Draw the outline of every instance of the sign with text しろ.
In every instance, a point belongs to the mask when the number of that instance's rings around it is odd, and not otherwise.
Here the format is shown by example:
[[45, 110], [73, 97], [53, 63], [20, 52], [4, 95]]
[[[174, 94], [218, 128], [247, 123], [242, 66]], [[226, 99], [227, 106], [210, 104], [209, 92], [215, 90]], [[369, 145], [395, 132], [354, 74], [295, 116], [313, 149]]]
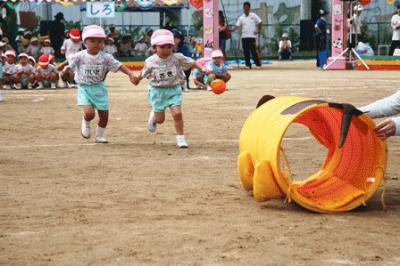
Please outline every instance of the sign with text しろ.
[[87, 2], [86, 5], [86, 16], [89, 18], [114, 18], [115, 16], [115, 4], [114, 2], [110, 2], [106, 1], [108, 2]]

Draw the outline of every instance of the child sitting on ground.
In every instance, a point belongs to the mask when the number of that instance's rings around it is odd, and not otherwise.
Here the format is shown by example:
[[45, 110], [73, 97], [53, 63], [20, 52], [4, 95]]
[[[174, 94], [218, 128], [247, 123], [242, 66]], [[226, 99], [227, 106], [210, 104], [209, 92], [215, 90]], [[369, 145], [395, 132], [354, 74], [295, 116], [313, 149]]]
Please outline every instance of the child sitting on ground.
[[208, 88], [208, 90], [212, 90], [211, 89], [208, 85], [214, 80], [216, 79], [220, 79], [226, 82], [226, 83], [230, 80], [231, 76], [228, 72], [228, 68], [224, 63], [224, 56], [221, 50], [214, 50], [212, 53], [212, 61], [206, 63], [205, 68], [209, 73], [209, 75], [208, 76], [203, 74], [196, 70], [194, 70], [195, 80], [195, 84], [201, 88], [204, 89]]
[[165, 109], [170, 108], [175, 124], [177, 144], [179, 148], [188, 148], [184, 135], [184, 125], [181, 106], [182, 102], [181, 76], [182, 70], [188, 70], [194, 66], [204, 72], [204, 68], [192, 59], [179, 53], [174, 54], [173, 51], [175, 43], [173, 33], [164, 29], [154, 31], [151, 37], [151, 44], [156, 53], [145, 60], [145, 64], [140, 76], [136, 80], [136, 84], [139, 84], [140, 80], [147, 77], [149, 80], [148, 99], [151, 105], [152, 109], [149, 116], [148, 123], [148, 129], [151, 133], [156, 131], [157, 124], [162, 124], [165, 120]]
[[45, 54], [39, 57], [39, 65], [37, 69], [36, 78], [37, 83], [39, 84], [37, 88], [38, 89], [48, 88], [51, 87], [52, 89], [56, 89], [56, 85], [58, 77], [57, 69], [54, 65], [50, 64], [50, 54]]
[[107, 89], [104, 81], [109, 71], [115, 72], [120, 71], [129, 76], [132, 83], [135, 83], [135, 78], [128, 68], [115, 59], [113, 56], [102, 51], [104, 47], [104, 42], [107, 37], [102, 27], [95, 25], [85, 26], [82, 33], [83, 41], [87, 49], [77, 53], [68, 58], [68, 61], [61, 64], [58, 69], [62, 69], [68, 64], [75, 72], [75, 80], [78, 85], [78, 105], [83, 107], [84, 114], [81, 125], [81, 133], [84, 138], [90, 138], [91, 133], [90, 122], [95, 116], [95, 110], [98, 110], [99, 119], [95, 141], [97, 143], [108, 143], [104, 133], [108, 122], [109, 110]]
[[32, 89], [33, 85], [35, 81], [35, 68], [30, 64], [29, 63], [28, 57], [29, 57], [26, 53], [22, 53], [18, 55], [19, 61], [19, 62], [16, 66], [17, 71], [15, 81], [17, 90], [18, 89], [22, 89], [20, 88], [27, 89], [25, 88]]
[[6, 89], [11, 89], [14, 87], [17, 71], [15, 63], [14, 64], [15, 58], [16, 56], [14, 51], [13, 50], [9, 50], [5, 52], [6, 60], [3, 70], [3, 81], [5, 85], [6, 83]]

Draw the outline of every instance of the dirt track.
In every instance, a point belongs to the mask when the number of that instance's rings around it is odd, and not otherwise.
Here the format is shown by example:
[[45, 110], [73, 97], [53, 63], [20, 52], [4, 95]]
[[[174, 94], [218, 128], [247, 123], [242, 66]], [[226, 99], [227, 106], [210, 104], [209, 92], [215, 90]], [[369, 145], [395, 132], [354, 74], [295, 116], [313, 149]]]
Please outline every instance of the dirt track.
[[[190, 148], [186, 150], [176, 148], [171, 116], [155, 135], [147, 132], [146, 125], [149, 108], [146, 99], [146, 81], [138, 87], [131, 86], [124, 74], [111, 74], [107, 81], [111, 102], [111, 113], [107, 136], [111, 143], [104, 145], [80, 138], [81, 109], [75, 107], [75, 90], [3, 91], [7, 100], [0, 105], [0, 265], [125, 265], [129, 264], [184, 265], [285, 265], [289, 264], [302, 265], [400, 265], [400, 186], [399, 182], [400, 138], [393, 138], [388, 142], [390, 151], [386, 195], [387, 213], [381, 210], [379, 191], [367, 206], [348, 213], [329, 215], [311, 213], [293, 204], [285, 206], [281, 199], [259, 204], [242, 189], [236, 171], [236, 157], [238, 153], [238, 136], [244, 121], [262, 95], [300, 95], [340, 102], [350, 102], [358, 106], [391, 94], [400, 88], [399, 72], [371, 72], [351, 71], [323, 72], [313, 68], [313, 62], [275, 63], [253, 71], [235, 70], [227, 93], [218, 96], [202, 91], [192, 91], [184, 94], [184, 114], [186, 133]], [[303, 146], [307, 143], [294, 140], [289, 143], [289, 155], [300, 176], [318, 167], [319, 158]]]

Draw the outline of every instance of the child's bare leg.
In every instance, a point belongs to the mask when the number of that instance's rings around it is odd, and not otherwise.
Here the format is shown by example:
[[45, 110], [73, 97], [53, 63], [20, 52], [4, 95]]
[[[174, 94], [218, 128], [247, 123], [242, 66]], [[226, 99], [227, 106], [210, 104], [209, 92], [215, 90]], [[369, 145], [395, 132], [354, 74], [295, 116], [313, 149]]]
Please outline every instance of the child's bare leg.
[[165, 113], [163, 112], [154, 112], [154, 122], [158, 124], [162, 124], [165, 120]]
[[184, 135], [184, 124], [183, 120], [182, 111], [180, 106], [176, 106], [170, 108], [175, 124], [176, 131], [177, 135]]
[[88, 122], [89, 122], [94, 119], [95, 115], [95, 111], [93, 107], [88, 105], [83, 107], [84, 115], [84, 120]]
[[84, 115], [82, 121], [81, 127], [81, 131], [82, 137], [86, 138], [90, 138], [91, 132], [90, 125], [90, 121], [94, 119], [95, 115], [95, 111], [93, 107], [89, 105], [84, 105], [86, 106], [83, 106]]
[[107, 110], [98, 110], [99, 120], [98, 126], [102, 128], [106, 128], [106, 127], [108, 123], [109, 111]]

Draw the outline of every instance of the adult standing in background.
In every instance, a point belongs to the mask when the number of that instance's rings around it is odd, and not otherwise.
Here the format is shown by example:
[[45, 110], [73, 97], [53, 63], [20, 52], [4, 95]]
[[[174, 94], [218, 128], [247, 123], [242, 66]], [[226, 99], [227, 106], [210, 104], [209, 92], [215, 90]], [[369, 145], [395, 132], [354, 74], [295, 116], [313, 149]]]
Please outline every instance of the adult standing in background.
[[226, 58], [226, 44], [227, 36], [226, 32], [227, 28], [227, 22], [225, 17], [223, 11], [220, 10], [219, 13], [219, 49], [223, 52], [225, 60]]
[[392, 57], [396, 48], [400, 48], [400, 4], [398, 4], [397, 7], [397, 13], [394, 15], [393, 16], [391, 20], [391, 26], [393, 30], [392, 40], [389, 55]]
[[242, 27], [242, 34], [241, 38], [244, 55], [245, 59], [245, 64], [250, 70], [252, 66], [250, 59], [250, 52], [256, 66], [261, 66], [261, 61], [257, 55], [256, 46], [256, 39], [261, 30], [262, 21], [259, 16], [254, 13], [250, 12], [251, 4], [248, 2], [244, 2], [243, 7], [244, 13], [238, 20], [236, 24], [232, 29], [232, 32]]
[[55, 15], [55, 20], [51, 22], [51, 26], [49, 32], [50, 39], [53, 47], [55, 51], [55, 55], [56, 57], [60, 57], [60, 49], [63, 43], [65, 34], [65, 26], [63, 22], [64, 18], [64, 14], [60, 12]]
[[326, 50], [327, 46], [327, 23], [325, 17], [327, 13], [327, 12], [321, 9], [319, 12], [319, 15], [314, 27], [315, 29], [316, 50], [317, 53], [316, 57], [317, 61], [317, 67], [320, 67], [321, 65], [319, 61], [319, 58], [320, 52]]

